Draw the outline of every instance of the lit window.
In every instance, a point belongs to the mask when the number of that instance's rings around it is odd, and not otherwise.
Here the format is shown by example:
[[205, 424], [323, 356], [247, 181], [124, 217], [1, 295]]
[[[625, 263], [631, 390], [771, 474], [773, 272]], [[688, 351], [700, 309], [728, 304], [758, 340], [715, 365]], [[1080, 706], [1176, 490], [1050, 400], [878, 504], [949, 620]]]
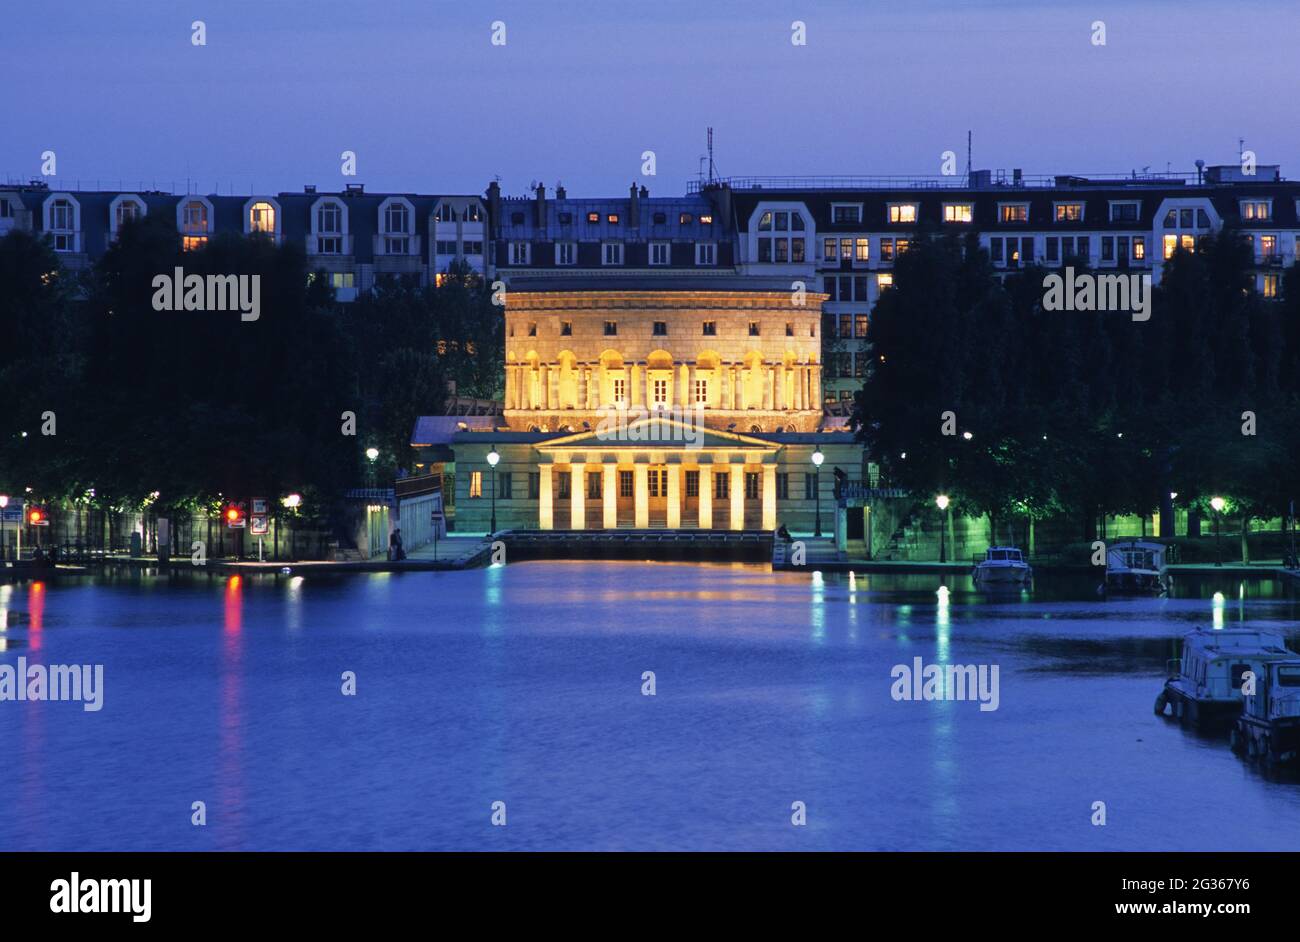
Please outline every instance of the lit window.
[[1013, 204], [999, 204], [999, 221], [1003, 223], [1023, 223], [1028, 221], [1028, 204], [1019, 203]]
[[1241, 214], [1244, 219], [1248, 220], [1265, 221], [1271, 218], [1271, 211], [1270, 203], [1266, 201], [1243, 201], [1241, 204]]
[[618, 224], [620, 221], [620, 215], [615, 213], [611, 213], [606, 216], [606, 221], [611, 224]]
[[482, 471], [472, 471], [470, 476], [469, 493], [469, 498], [482, 498]]
[[855, 249], [854, 260], [860, 262], [865, 262], [869, 260], [870, 254], [870, 242], [869, 238], [857, 238], [855, 241]]
[[1277, 236], [1274, 234], [1264, 234], [1260, 236], [1260, 255], [1262, 260], [1269, 260], [1277, 256]]
[[1262, 278], [1261, 292], [1264, 298], [1271, 299], [1277, 298], [1279, 293], [1279, 276], [1276, 274], [1264, 274]]
[[587, 215], [587, 222], [592, 224], [599, 223], [600, 219], [600, 214], [597, 212], [589, 212]]
[[182, 245], [183, 251], [189, 252], [199, 250], [206, 244], [207, 240], [206, 236], [183, 236], [182, 241]]
[[249, 213], [249, 232], [274, 233], [276, 228], [276, 215], [274, 207], [270, 203], [261, 200], [251, 205]]
[[699, 221], [701, 225], [711, 225], [713, 222], [713, 216], [710, 214], [703, 214], [699, 217]]
[[182, 209], [182, 231], [186, 234], [205, 234], [208, 230], [208, 213], [206, 204], [198, 201], [189, 201]]
[[685, 225], [690, 224], [693, 220], [693, 214], [684, 212], [679, 214], [679, 225]]
[[1132, 242], [1132, 257], [1136, 260], [1145, 260], [1145, 238], [1140, 236], [1134, 236]]
[[893, 277], [892, 273], [880, 273], [877, 277], [877, 282], [878, 290], [882, 290], [893, 286]]
[[903, 223], [915, 223], [917, 216], [917, 204], [913, 203], [906, 203], [902, 204], [890, 204], [888, 208], [889, 222], [894, 224]]
[[967, 203], [950, 203], [944, 205], [944, 223], [969, 223], [973, 221], [973, 204]]
[[1084, 203], [1076, 202], [1069, 203], [1059, 203], [1055, 204], [1054, 213], [1054, 219], [1058, 222], [1077, 222], [1083, 220]]

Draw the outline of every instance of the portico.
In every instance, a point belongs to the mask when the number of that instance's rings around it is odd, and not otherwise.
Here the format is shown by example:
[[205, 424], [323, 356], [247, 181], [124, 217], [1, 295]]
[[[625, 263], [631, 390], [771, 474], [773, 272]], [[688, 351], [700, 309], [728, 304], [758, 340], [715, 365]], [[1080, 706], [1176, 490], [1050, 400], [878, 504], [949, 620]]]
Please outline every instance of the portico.
[[[540, 529], [613, 529], [618, 527], [684, 529], [775, 529], [778, 455], [782, 447], [774, 442], [719, 430], [691, 429], [683, 423], [653, 418], [618, 427], [618, 438], [601, 431], [591, 431], [553, 438], [536, 446], [540, 488], [536, 526]], [[683, 443], [683, 434], [690, 434], [691, 443]]]

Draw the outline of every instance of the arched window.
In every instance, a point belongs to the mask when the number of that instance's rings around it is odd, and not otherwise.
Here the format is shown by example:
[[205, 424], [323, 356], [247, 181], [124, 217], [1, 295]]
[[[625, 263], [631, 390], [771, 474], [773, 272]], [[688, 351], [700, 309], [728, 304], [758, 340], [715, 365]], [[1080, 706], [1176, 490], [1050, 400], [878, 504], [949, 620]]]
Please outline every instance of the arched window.
[[267, 201], [257, 201], [249, 208], [249, 232], [274, 233], [276, 230], [276, 217], [275, 208]]

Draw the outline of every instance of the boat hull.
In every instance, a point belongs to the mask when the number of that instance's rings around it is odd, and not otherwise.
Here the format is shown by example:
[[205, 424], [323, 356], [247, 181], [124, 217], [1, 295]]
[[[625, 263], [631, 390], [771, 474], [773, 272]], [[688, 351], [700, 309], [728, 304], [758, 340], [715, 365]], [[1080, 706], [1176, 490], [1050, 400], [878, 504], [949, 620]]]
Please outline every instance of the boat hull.
[[1300, 717], [1287, 717], [1264, 720], [1243, 714], [1236, 722], [1233, 728], [1233, 748], [1250, 758], [1271, 765], [1300, 765]]
[[1184, 723], [1205, 728], [1227, 729], [1240, 717], [1243, 703], [1241, 697], [1227, 700], [1200, 698], [1191, 695], [1180, 687], [1175, 679], [1166, 682], [1162, 695], [1168, 714]]

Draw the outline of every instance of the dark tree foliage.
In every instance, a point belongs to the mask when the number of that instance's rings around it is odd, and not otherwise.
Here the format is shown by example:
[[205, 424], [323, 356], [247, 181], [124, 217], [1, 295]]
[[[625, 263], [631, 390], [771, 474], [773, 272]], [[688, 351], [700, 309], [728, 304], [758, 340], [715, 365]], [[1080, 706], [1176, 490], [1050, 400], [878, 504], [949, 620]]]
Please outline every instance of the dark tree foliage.
[[[312, 275], [301, 247], [258, 238], [218, 237], [197, 251], [183, 252], [174, 227], [149, 217], [124, 225], [115, 243], [81, 280], [70, 277], [48, 245], [17, 231], [0, 240], [0, 451], [0, 492], [19, 493], [29, 485], [39, 500], [82, 499], [104, 508], [140, 507], [157, 491], [159, 509], [214, 509], [220, 497], [278, 496], [301, 492], [317, 516], [326, 516], [345, 488], [369, 482], [366, 474], [407, 466], [414, 417], [440, 410], [451, 378], [463, 395], [494, 395], [499, 373], [502, 319], [482, 281], [461, 266], [447, 273], [440, 287], [426, 291], [391, 288], [351, 305], [337, 304], [325, 278]], [[181, 268], [185, 275], [257, 275], [261, 309], [256, 320], [242, 320], [240, 310], [155, 310], [156, 278]], [[378, 467], [370, 469], [363, 453], [371, 446], [382, 452]], [[55, 414], [57, 434], [42, 435], [43, 415]], [[355, 413], [356, 435], [343, 434], [347, 412]]]
[[[1252, 251], [1244, 239], [1229, 231], [1169, 260], [1148, 321], [1134, 321], [1128, 312], [1046, 311], [1043, 306], [1045, 270], [1031, 267], [1000, 284], [975, 239], [922, 238], [896, 262], [893, 288], [882, 293], [869, 324], [872, 368], [855, 400], [854, 424], [888, 482], [928, 497], [946, 492], [962, 511], [991, 514], [996, 524], [1009, 514], [1037, 518], [1068, 513], [1090, 537], [1100, 514], [1153, 513], [1171, 490], [1182, 504], [1206, 507], [1211, 496], [1223, 495], [1239, 518], [1281, 515], [1297, 489], [1298, 437], [1293, 432], [1300, 382], [1300, 278], [1288, 271], [1281, 302], [1264, 301], [1252, 289]], [[956, 435], [945, 435], [942, 415], [954, 413]], [[1254, 434], [1244, 434], [1248, 412], [1254, 416]]]

